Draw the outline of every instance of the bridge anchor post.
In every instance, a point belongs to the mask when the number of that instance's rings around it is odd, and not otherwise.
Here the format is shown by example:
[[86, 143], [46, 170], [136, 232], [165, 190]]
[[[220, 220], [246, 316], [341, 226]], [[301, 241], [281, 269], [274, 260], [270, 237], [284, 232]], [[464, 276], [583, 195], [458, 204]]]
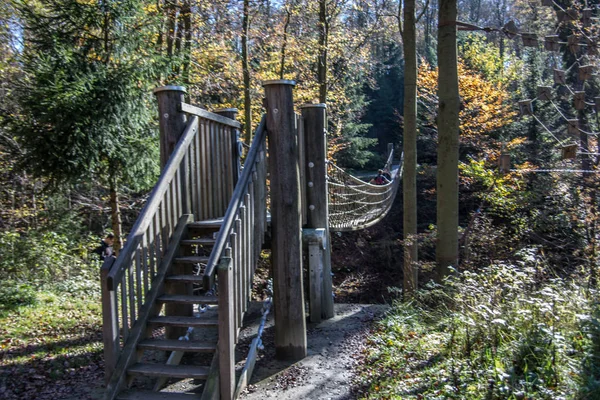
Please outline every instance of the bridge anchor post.
[[276, 356], [281, 359], [292, 360], [299, 360], [307, 356], [307, 344], [302, 271], [302, 255], [300, 183], [299, 162], [298, 133], [296, 129], [292, 90], [296, 82], [284, 80], [264, 81], [267, 115], [266, 124], [269, 146], [269, 167], [270, 171], [272, 250], [271, 258], [273, 273], [273, 297], [275, 324], [275, 338]]
[[[305, 190], [307, 207], [307, 222], [306, 227], [310, 229], [324, 229], [324, 247], [322, 251], [322, 273], [317, 275], [310, 275], [311, 279], [319, 277], [320, 282], [310, 282], [310, 287], [314, 288], [319, 285], [320, 296], [311, 296], [310, 314], [310, 322], [320, 322], [321, 318], [328, 319], [334, 316], [332, 281], [331, 268], [331, 249], [329, 237], [328, 218], [328, 198], [326, 157], [327, 152], [326, 129], [326, 104], [306, 104], [301, 107], [302, 116], [304, 121], [304, 146], [306, 157], [305, 173], [307, 186]], [[312, 301], [320, 301], [320, 306], [313, 305]], [[316, 313], [320, 310], [320, 315], [313, 315], [313, 309]]]

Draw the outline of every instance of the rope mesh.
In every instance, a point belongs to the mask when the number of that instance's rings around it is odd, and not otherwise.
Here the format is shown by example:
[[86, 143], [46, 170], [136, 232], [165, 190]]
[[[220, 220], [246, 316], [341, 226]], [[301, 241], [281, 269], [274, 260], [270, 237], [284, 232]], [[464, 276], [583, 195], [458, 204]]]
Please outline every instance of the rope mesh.
[[387, 164], [392, 180], [384, 185], [377, 185], [366, 182], [348, 173], [331, 162], [327, 163], [329, 222], [330, 231], [347, 231], [363, 229], [373, 225], [378, 222], [389, 212], [396, 195], [402, 175], [402, 161], [394, 166], [391, 162], [391, 154]]

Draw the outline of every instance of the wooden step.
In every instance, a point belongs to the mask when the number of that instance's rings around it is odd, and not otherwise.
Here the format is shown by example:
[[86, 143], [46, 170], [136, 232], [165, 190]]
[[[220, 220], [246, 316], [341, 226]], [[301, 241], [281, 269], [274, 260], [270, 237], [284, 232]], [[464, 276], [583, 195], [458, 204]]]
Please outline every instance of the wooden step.
[[142, 391], [137, 390], [128, 390], [120, 393], [116, 398], [118, 400], [187, 400], [200, 399], [201, 395], [198, 393], [167, 392]]
[[202, 284], [203, 282], [203, 277], [202, 275], [198, 275], [192, 274], [194, 275], [174, 275], [166, 276], [165, 279], [166, 282], [187, 283], [193, 283]]
[[217, 347], [216, 343], [202, 342], [178, 340], [145, 339], [138, 344], [138, 349], [149, 350], [180, 351], [185, 352], [193, 352], [197, 353], [204, 352], [215, 352]]
[[186, 239], [181, 241], [180, 244], [183, 245], [195, 245], [210, 246], [215, 244], [216, 240], [211, 238], [200, 238], [196, 239]]
[[193, 327], [218, 327], [218, 317], [213, 315], [208, 318], [203, 318], [175, 316], [163, 316], [153, 317], [148, 319], [148, 324], [159, 326]]
[[195, 264], [202, 263], [206, 264], [209, 258], [208, 256], [187, 256], [183, 257], [178, 257], [174, 259], [174, 262], [188, 264]]
[[183, 295], [163, 295], [157, 298], [157, 302], [164, 303], [169, 303], [192, 304], [218, 304], [218, 297], [214, 296], [205, 296]]
[[177, 365], [157, 364], [148, 364], [138, 363], [127, 369], [128, 374], [133, 375], [141, 375], [155, 377], [166, 377], [181, 378], [206, 379], [209, 374], [210, 368], [206, 366]]
[[223, 221], [222, 217], [217, 219], [214, 219], [199, 221], [188, 223], [187, 227], [193, 229], [215, 229], [219, 230], [222, 225]]

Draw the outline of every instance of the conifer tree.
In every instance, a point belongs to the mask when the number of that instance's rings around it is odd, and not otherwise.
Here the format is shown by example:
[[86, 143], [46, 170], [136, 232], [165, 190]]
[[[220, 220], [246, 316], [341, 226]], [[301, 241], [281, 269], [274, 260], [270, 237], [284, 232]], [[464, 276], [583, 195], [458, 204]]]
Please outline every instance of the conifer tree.
[[21, 140], [25, 150], [24, 165], [38, 176], [46, 176], [53, 185], [91, 181], [109, 188], [112, 217], [112, 227], [116, 237], [116, 250], [120, 245], [121, 228], [118, 201], [118, 191], [123, 182], [129, 182], [131, 186], [148, 184], [148, 179], [155, 171], [155, 162], [149, 155], [157, 148], [150, 134], [152, 109], [147, 105], [155, 60], [144, 42], [149, 22], [143, 18], [143, 3], [137, 0], [79, 2], [74, 0], [43, 0], [35, 2], [25, 0], [18, 4], [23, 26], [24, 47], [21, 58], [25, 77], [19, 87], [18, 99], [23, 113], [11, 121], [12, 130]]

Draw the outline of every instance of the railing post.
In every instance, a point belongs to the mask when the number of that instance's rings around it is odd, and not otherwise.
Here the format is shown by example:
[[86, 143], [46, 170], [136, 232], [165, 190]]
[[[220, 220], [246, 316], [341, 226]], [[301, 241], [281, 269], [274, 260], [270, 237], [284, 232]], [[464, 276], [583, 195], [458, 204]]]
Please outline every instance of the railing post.
[[118, 313], [118, 304], [115, 291], [108, 289], [107, 280], [110, 269], [115, 261], [115, 257], [107, 257], [104, 262], [101, 268], [101, 298], [102, 302], [103, 328], [104, 357], [105, 367], [105, 383], [108, 384], [115, 369], [120, 349], [119, 336]]
[[302, 274], [302, 252], [299, 156], [292, 90], [296, 82], [284, 80], [264, 81], [267, 114], [266, 125], [269, 144], [269, 162], [271, 190], [272, 264], [274, 285], [274, 297], [275, 337], [276, 356], [281, 359], [298, 360], [304, 358], [307, 353], [307, 345]]
[[218, 268], [219, 310], [218, 315], [219, 320], [218, 329], [219, 340], [218, 344], [220, 400], [232, 400], [235, 389], [235, 363], [234, 354], [235, 350], [234, 319], [234, 292], [233, 265], [230, 249], [226, 249], [226, 256], [221, 258]]
[[[232, 128], [231, 133], [232, 153], [234, 170], [233, 173], [233, 188], [237, 184], [241, 171], [241, 166], [242, 144], [240, 138], [240, 131], [236, 128]], [[227, 108], [214, 111], [214, 113], [218, 114], [231, 119], [236, 120], [239, 110], [236, 108]]]
[[[176, 145], [184, 131], [187, 121], [186, 113], [181, 112], [181, 104], [185, 99], [186, 89], [181, 86], [162, 86], [164, 87], [155, 88], [153, 92], [157, 97], [159, 113], [160, 147], [161, 169], [165, 166]], [[191, 190], [188, 186], [190, 181], [190, 173], [189, 166], [190, 160], [186, 157], [182, 162], [181, 184], [182, 206], [182, 214], [186, 214], [191, 213]]]
[[[153, 93], [157, 96], [159, 115], [161, 169], [165, 167], [179, 140], [185, 129], [187, 122], [186, 114], [181, 111], [181, 104], [185, 99], [186, 89], [181, 86], [164, 86], [154, 89]], [[189, 164], [191, 160], [186, 155], [181, 162], [180, 182], [182, 211], [183, 215], [192, 213], [191, 190], [188, 186], [190, 181], [190, 171]], [[193, 316], [193, 305], [166, 304], [164, 313], [169, 316]], [[192, 294], [193, 288], [191, 284], [171, 284], [167, 292], [181, 294]], [[166, 336], [170, 339], [176, 339], [185, 334], [186, 329], [179, 327], [167, 327]], [[191, 273], [192, 266], [175, 266], [172, 272], [182, 274]]]
[[153, 93], [157, 96], [159, 116], [160, 142], [161, 168], [164, 168], [180, 137], [184, 130], [187, 121], [186, 114], [180, 111], [180, 103], [185, 100], [186, 89], [181, 86], [165, 86], [153, 89]]
[[[318, 322], [322, 317], [328, 319], [334, 317], [332, 281], [331, 270], [331, 254], [328, 224], [328, 197], [326, 160], [327, 154], [326, 131], [326, 104], [308, 104], [301, 107], [304, 127], [304, 141], [306, 160], [304, 165], [306, 180], [307, 223], [306, 227], [310, 229], [325, 229], [325, 236], [323, 254], [323, 265], [320, 300], [321, 304], [319, 308], [309, 308], [322, 311], [320, 316], [310, 316], [312, 322]], [[312, 281], [309, 286], [313, 287]]]

